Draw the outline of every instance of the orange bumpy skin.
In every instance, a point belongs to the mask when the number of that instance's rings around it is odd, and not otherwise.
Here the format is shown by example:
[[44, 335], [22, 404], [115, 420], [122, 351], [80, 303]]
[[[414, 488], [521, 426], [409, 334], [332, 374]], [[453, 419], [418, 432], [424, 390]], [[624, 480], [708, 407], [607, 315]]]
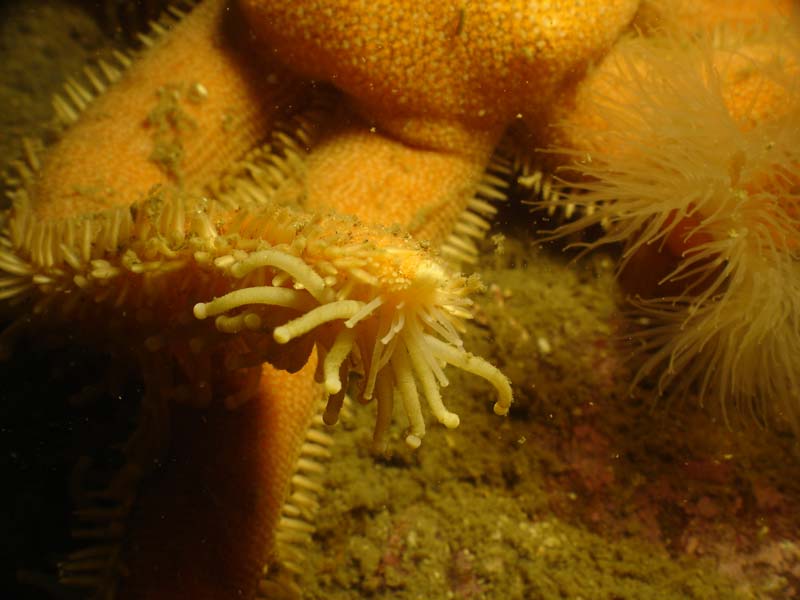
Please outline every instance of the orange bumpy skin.
[[800, 432], [800, 374], [800, 268], [797, 257], [800, 234], [798, 179], [800, 136], [800, 49], [797, 30], [786, 18], [773, 13], [762, 17], [757, 26], [720, 20], [710, 32], [706, 18], [696, 30], [666, 29], [621, 42], [578, 89], [571, 113], [565, 113], [554, 153], [575, 159], [562, 173], [566, 183], [561, 193], [588, 212], [559, 231], [561, 235], [603, 222], [607, 230], [597, 243], [624, 242], [621, 281], [633, 295], [634, 311], [648, 323], [638, 335], [643, 362], [636, 380], [652, 373], [658, 378], [658, 390], [674, 397], [695, 389], [701, 398], [715, 398], [725, 418], [745, 412], [761, 420], [776, 418]]
[[254, 30], [295, 71], [317, 79], [328, 80], [354, 98], [365, 116], [376, 120], [382, 128], [409, 144], [458, 151], [471, 147], [472, 132], [502, 129], [518, 112], [533, 120], [545, 112], [554, 93], [611, 45], [633, 15], [639, 3], [626, 0], [561, 1], [543, 4], [521, 1], [465, 4], [454, 0], [422, 4], [408, 0], [386, 3], [362, 3], [345, 0], [307, 0], [289, 3], [240, 0]]
[[740, 31], [766, 31], [770, 18], [789, 15], [795, 6], [792, 0], [644, 0], [635, 20], [635, 26], [646, 31], [661, 29], [679, 29], [693, 33], [725, 30], [729, 32]]
[[253, 57], [241, 43], [245, 27], [239, 15], [226, 9], [226, 2], [216, 0], [200, 4], [167, 35], [154, 42], [158, 51], [143, 52], [106, 93], [99, 93], [83, 112], [61, 109], [62, 119], [74, 122], [69, 131], [50, 151], [29, 190], [39, 218], [53, 220], [95, 212], [115, 206], [127, 206], [143, 201], [153, 186], [170, 183], [196, 190], [220, 177], [230, 164], [263, 140], [284, 111], [280, 110], [292, 93], [299, 93], [299, 85], [282, 66]]
[[[631, 0], [558, 1], [544, 6], [522, 1], [492, 3], [420, 2], [364, 3], [336, 0], [283, 3], [258, 0], [239, 0], [263, 52], [282, 61], [291, 71], [331, 83], [346, 93], [349, 106], [336, 128], [324, 137], [309, 162], [308, 206], [317, 211], [322, 206], [346, 211], [369, 223], [398, 224], [438, 247], [465, 208], [482, 215], [491, 213], [491, 207], [469, 205], [476, 191], [485, 188], [481, 179], [490, 155], [508, 122], [520, 118], [534, 122], [545, 119], [557, 91], [581, 74], [588, 63], [604, 53], [632, 17], [639, 2]], [[474, 261], [476, 247], [463, 240], [446, 240], [441, 251], [456, 262]], [[468, 222], [461, 223], [464, 228], [480, 235]], [[355, 168], [362, 175], [350, 177]]]

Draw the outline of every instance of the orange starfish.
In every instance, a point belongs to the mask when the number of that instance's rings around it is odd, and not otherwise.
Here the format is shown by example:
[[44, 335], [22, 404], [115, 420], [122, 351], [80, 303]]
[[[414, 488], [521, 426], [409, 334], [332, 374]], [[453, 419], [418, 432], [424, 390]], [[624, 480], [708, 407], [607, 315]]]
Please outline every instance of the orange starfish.
[[[41, 159], [32, 148], [4, 228], [0, 293], [6, 300], [33, 297], [39, 321], [79, 323], [89, 338], [142, 367], [147, 385], [146, 421], [128, 445], [129, 466], [109, 490], [122, 507], [133, 502], [129, 479], [153, 460], [160, 443], [170, 442], [166, 468], [144, 485], [126, 522], [130, 535], [114, 557], [87, 549], [65, 565], [65, 578], [129, 597], [253, 597], [289, 583], [260, 581], [263, 565], [277, 560], [291, 571], [293, 541], [307, 539], [316, 488], [301, 472], [318, 468], [309, 458], [327, 454], [328, 437], [308, 429], [320, 390], [310, 379], [316, 369], [329, 396], [326, 420], [335, 421], [351, 373], [363, 374], [356, 395], [377, 400], [376, 442], [382, 443], [397, 396], [410, 423], [406, 441], [416, 447], [425, 431], [420, 393], [440, 423], [456, 427], [459, 418], [445, 408], [438, 389], [447, 384], [443, 363], [484, 376], [499, 390], [495, 413], [505, 414], [512, 398], [507, 380], [493, 366], [463, 350], [457, 329], [476, 283], [450, 272], [429, 249], [441, 246], [444, 256], [469, 261], [476, 251], [468, 238], [482, 235], [491, 207], [476, 194], [498, 195], [483, 171], [506, 124], [517, 116], [542, 119], [555, 93], [614, 41], [637, 7], [632, 0], [584, 2], [542, 9], [522, 1], [474, 7], [453, 1], [425, 7], [401, 2], [370, 8], [352, 3], [299, 3], [241, 2], [241, 10], [220, 0], [202, 3], [123, 74], [106, 64], [88, 74], [93, 92], [73, 83], [67, 88], [72, 100], [58, 102], [63, 119], [75, 122], [66, 136]], [[347, 95], [314, 144], [310, 76], [333, 83]], [[319, 355], [293, 376], [269, 367], [300, 370], [314, 346]], [[270, 147], [244, 155], [271, 134]], [[109, 524], [88, 511], [98, 531]], [[195, 409], [173, 406], [176, 400], [200, 406]], [[463, 234], [447, 238], [456, 224]], [[362, 219], [328, 213], [330, 208]]]

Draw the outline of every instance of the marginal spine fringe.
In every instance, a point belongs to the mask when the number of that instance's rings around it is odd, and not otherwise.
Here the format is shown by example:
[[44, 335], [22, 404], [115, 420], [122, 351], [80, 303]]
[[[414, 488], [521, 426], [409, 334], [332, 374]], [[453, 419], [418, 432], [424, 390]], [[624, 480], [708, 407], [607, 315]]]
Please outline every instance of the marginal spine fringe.
[[288, 593], [299, 598], [302, 592], [297, 583], [297, 578], [304, 573], [304, 564], [309, 547], [313, 544], [312, 536], [315, 530], [314, 521], [320, 505], [320, 500], [325, 491], [322, 483], [326, 463], [330, 460], [334, 439], [324, 431], [325, 427], [321, 414], [317, 414], [308, 430], [297, 461], [295, 472], [291, 479], [286, 501], [282, 507], [280, 520], [275, 530], [275, 559], [265, 567], [258, 588], [256, 600], [271, 600], [277, 596], [285, 597]]

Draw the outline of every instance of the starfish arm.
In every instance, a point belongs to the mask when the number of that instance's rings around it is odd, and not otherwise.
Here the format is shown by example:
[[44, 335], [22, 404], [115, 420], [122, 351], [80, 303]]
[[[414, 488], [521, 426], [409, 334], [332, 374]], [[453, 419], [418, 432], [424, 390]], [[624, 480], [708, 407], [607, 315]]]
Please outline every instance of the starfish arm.
[[49, 150], [30, 192], [39, 220], [69, 217], [115, 207], [126, 207], [142, 200], [155, 185], [173, 184], [196, 190], [218, 178], [231, 162], [262, 141], [273, 126], [280, 111], [300, 85], [284, 68], [248, 54], [241, 44], [243, 25], [236, 11], [223, 0], [203, 2], [165, 34], [161, 34], [120, 76], [118, 81], [90, 102], [64, 138]]
[[717, 2], [713, 0], [665, 0], [658, 2], [644, 3], [636, 18], [636, 24], [644, 30], [682, 29], [696, 33], [712, 31], [722, 26], [732, 32], [744, 28], [752, 30], [763, 30], [771, 18], [778, 16], [788, 17], [797, 8], [792, 0], [729, 0], [725, 2]]
[[465, 138], [453, 135], [449, 123], [465, 124], [470, 130], [501, 130], [519, 110], [528, 110], [530, 119], [540, 116], [555, 92], [572, 76], [608, 47], [632, 17], [639, 3], [634, 0], [599, 0], [543, 4], [520, 1], [467, 4], [451, 1], [420, 4], [409, 0], [367, 4], [342, 0], [308, 0], [286, 3], [257, 0], [239, 0], [244, 13], [263, 40], [263, 45], [299, 72], [333, 83], [358, 101], [360, 107], [403, 141], [454, 151]]
[[296, 466], [306, 444], [314, 445], [319, 453], [327, 453], [326, 445], [307, 440], [306, 434], [319, 408], [321, 389], [313, 382], [314, 358], [300, 371], [292, 375], [265, 365], [260, 371], [255, 397], [234, 411], [217, 404], [202, 411], [186, 406], [176, 406], [170, 410], [169, 450], [162, 459], [162, 466], [138, 495], [129, 528], [125, 569], [117, 597], [121, 599], [149, 598], [156, 599], [194, 598], [198, 600], [229, 597], [235, 593], [247, 598], [254, 598], [264, 573], [264, 566], [282, 561], [282, 568], [291, 568], [291, 541], [276, 541], [276, 535], [285, 537], [298, 517], [284, 508], [293, 475], [301, 475]]
[[[304, 185], [305, 195], [304, 206], [311, 210], [333, 209], [337, 212], [354, 215], [365, 223], [399, 227], [410, 232], [416, 239], [427, 241], [435, 248], [440, 248], [448, 236], [452, 234], [455, 223], [468, 209], [470, 201], [480, 194], [488, 194], [491, 200], [505, 199], [504, 191], [505, 183], [499, 176], [508, 175], [497, 160], [495, 178], [485, 172], [497, 141], [496, 136], [483, 132], [470, 132], [458, 152], [443, 152], [409, 145], [380, 128], [371, 125], [343, 106], [335, 120], [335, 124], [320, 134], [320, 141], [308, 158]], [[466, 230], [465, 239], [481, 238], [489, 223], [479, 218], [477, 226]]]
[[[112, 523], [125, 536], [78, 551], [61, 566], [65, 583], [92, 586], [101, 594], [116, 588], [119, 597], [209, 598], [231, 596], [244, 589], [253, 598], [267, 561], [287, 566], [297, 557], [288, 534], [298, 515], [281, 515], [293, 496], [304, 506], [313, 505], [313, 490], [290, 492], [292, 475], [302, 476], [299, 455], [311, 418], [319, 393], [313, 381], [313, 363], [295, 375], [248, 363], [233, 351], [224, 357], [197, 354], [208, 342], [202, 335], [188, 340], [163, 327], [183, 309], [174, 292], [153, 283], [165, 272], [178, 272], [188, 263], [168, 247], [185, 244], [187, 233], [206, 241], [220, 234], [216, 224], [202, 218], [202, 200], [195, 211], [183, 200], [201, 197], [204, 188], [223, 195], [231, 186], [220, 178], [232, 162], [263, 142], [303, 86], [283, 68], [246, 52], [244, 28], [236, 9], [223, 0], [207, 0], [165, 33], [149, 36], [148, 47], [134, 60], [120, 54], [124, 72], [101, 63], [112, 85], [96, 84], [97, 98], [83, 88], [80, 102], [59, 100], [61, 118], [73, 122], [58, 143], [42, 155], [31, 144], [11, 209], [3, 218], [2, 297], [24, 311], [30, 308], [19, 301], [28, 291], [15, 278], [21, 274], [20, 256], [28, 263], [27, 277], [40, 283], [39, 318], [71, 323], [83, 336], [102, 345], [114, 339], [112, 353], [127, 361], [147, 347], [141, 365], [156, 401], [172, 419], [154, 424], [167, 430], [167, 451], [160, 454], [162, 436], [151, 432], [153, 423], [143, 421], [131, 440], [132, 455], [123, 473], [149, 471], [157, 458], [164, 467], [140, 481], [140, 491], [127, 522]], [[260, 191], [282, 178], [292, 156], [272, 154], [273, 160], [259, 171]], [[111, 297], [92, 287], [103, 278], [119, 306], [128, 305], [142, 320], [127, 321], [105, 301]], [[180, 381], [153, 381], [153, 362], [180, 372]], [[227, 332], [259, 326], [251, 317], [225, 322]], [[135, 230], [142, 254], [126, 252]], [[67, 287], [48, 285], [66, 274]], [[90, 295], [100, 302], [86, 313]], [[151, 195], [159, 188], [167, 194], [158, 200]]]

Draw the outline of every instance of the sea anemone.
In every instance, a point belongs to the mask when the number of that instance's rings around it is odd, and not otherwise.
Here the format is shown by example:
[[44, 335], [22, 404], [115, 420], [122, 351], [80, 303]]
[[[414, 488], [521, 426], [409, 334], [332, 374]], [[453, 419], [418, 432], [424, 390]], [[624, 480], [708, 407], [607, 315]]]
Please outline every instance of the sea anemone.
[[[489, 379], [500, 393], [494, 412], [505, 414], [512, 398], [508, 381], [494, 366], [462, 349], [457, 322], [469, 315], [469, 294], [480, 286], [476, 279], [452, 274], [411, 237], [379, 227], [367, 228], [352, 217], [329, 214], [312, 216], [289, 206], [278, 206], [251, 178], [253, 173], [264, 173], [273, 156], [256, 153], [246, 161], [248, 176], [241, 175], [212, 195], [196, 196], [164, 185], [133, 209], [122, 207], [60, 220], [38, 220], [35, 205], [23, 186], [19, 189], [0, 241], [0, 289], [9, 301], [30, 295], [35, 301], [34, 313], [74, 323], [104, 320], [106, 333], [125, 331], [124, 340], [138, 340], [151, 351], [169, 348], [194, 383], [191, 395], [195, 403], [207, 403], [214, 357], [222, 355], [227, 372], [252, 369], [255, 374], [264, 361], [295, 371], [304, 365], [314, 343], [322, 354], [320, 377], [331, 397], [326, 419], [334, 423], [343, 399], [349, 374], [361, 373], [363, 384], [349, 390], [364, 401], [377, 396], [379, 407], [375, 436], [379, 446], [391, 419], [394, 389], [409, 420], [408, 444], [418, 447], [425, 430], [417, 387], [437, 419], [448, 427], [458, 426], [459, 418], [444, 407], [438, 388], [448, 384], [442, 366], [447, 363]], [[248, 399], [247, 386], [225, 402], [234, 406]]]
[[583, 243], [589, 248], [611, 243], [624, 243], [619, 271], [640, 329], [632, 336], [641, 360], [633, 383], [654, 376], [658, 393], [675, 399], [696, 391], [701, 402], [716, 397], [725, 421], [744, 410], [762, 422], [771, 416], [788, 422], [795, 431], [800, 431], [800, 146], [799, 58], [793, 28], [784, 20], [750, 33], [729, 28], [696, 35], [665, 32], [623, 40], [578, 90], [575, 114], [560, 125], [562, 137], [575, 142], [551, 150], [571, 163], [560, 171], [561, 195], [584, 210], [582, 217], [557, 229], [555, 236], [570, 234], [600, 223], [605, 229], [598, 240]]

